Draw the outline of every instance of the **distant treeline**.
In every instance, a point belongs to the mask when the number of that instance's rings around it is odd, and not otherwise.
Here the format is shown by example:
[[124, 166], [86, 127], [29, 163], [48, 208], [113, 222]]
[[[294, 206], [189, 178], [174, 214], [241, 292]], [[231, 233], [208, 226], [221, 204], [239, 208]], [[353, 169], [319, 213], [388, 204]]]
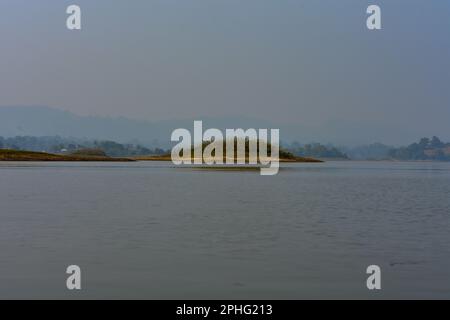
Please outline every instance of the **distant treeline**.
[[292, 143], [292, 144], [284, 146], [286, 150], [290, 152], [296, 156], [305, 157], [309, 157], [323, 159], [350, 159], [346, 154], [335, 147], [331, 145], [323, 145], [319, 143], [314, 143], [302, 145], [297, 142]]
[[93, 150], [97, 150], [101, 151], [108, 156], [115, 157], [121, 157], [147, 155], [159, 155], [167, 153], [169, 151], [157, 148], [153, 149], [147, 148], [138, 144], [122, 144], [112, 141], [86, 140], [57, 137], [43, 137], [19, 136], [17, 137], [6, 138], [0, 137], [0, 149], [6, 149], [30, 151], [45, 152], [59, 154], [69, 154], [78, 153], [84, 150], [89, 150], [89, 152], [93, 152]]
[[351, 159], [358, 160], [421, 160], [444, 161], [450, 161], [450, 143], [445, 143], [435, 136], [431, 138], [422, 138], [419, 142], [413, 143], [404, 147], [393, 147], [378, 143], [370, 145], [351, 148], [342, 148], [341, 150], [347, 154]]
[[395, 149], [394, 147], [390, 146], [380, 143], [373, 143], [373, 144], [354, 147], [340, 147], [339, 149], [347, 155], [350, 159], [355, 160], [387, 160], [390, 158], [390, 154], [391, 150]]
[[[389, 146], [379, 143], [351, 148], [347, 147], [336, 147], [332, 145], [323, 145], [319, 143], [303, 144], [296, 142], [283, 145], [284, 151], [298, 157], [303, 157], [325, 159], [378, 160], [421, 160], [450, 161], [450, 143], [444, 143], [437, 137], [423, 138], [418, 142], [409, 145], [404, 147], [395, 147]], [[45, 152], [59, 154], [72, 154], [86, 151], [95, 152], [95, 150], [102, 151], [105, 155], [113, 157], [120, 157], [150, 155], [161, 155], [170, 153], [170, 151], [157, 148], [151, 148], [145, 147], [139, 144], [123, 144], [112, 141], [104, 141], [72, 138], [52, 137], [43, 137], [19, 136], [8, 138], [0, 137], [0, 149], [7, 149], [29, 151]]]
[[318, 143], [302, 145], [298, 143], [293, 143], [284, 147], [295, 155], [300, 156], [327, 159], [327, 158], [361, 160], [422, 160], [445, 161], [450, 161], [450, 143], [445, 143], [435, 136], [431, 138], [422, 138], [419, 142], [413, 143], [404, 147], [394, 147], [378, 143], [363, 146], [351, 147], [335, 147], [331, 145], [323, 145]]
[[391, 150], [389, 153], [390, 157], [401, 160], [429, 160], [446, 161], [450, 161], [450, 143], [444, 143], [437, 137], [430, 138], [422, 138], [418, 143], [414, 143], [406, 147], [403, 147]]

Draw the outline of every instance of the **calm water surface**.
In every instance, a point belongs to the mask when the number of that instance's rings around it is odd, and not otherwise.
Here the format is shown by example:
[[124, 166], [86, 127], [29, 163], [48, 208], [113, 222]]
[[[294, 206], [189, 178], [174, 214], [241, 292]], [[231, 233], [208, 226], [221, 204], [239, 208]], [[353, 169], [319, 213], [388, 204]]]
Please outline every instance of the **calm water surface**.
[[[170, 163], [6, 163], [0, 163], [0, 298], [171, 298], [184, 299], [207, 298], [289, 299], [310, 298], [450, 298], [450, 163], [330, 162], [322, 164], [291, 164], [274, 177], [262, 177], [257, 171], [231, 172], [174, 168]], [[70, 293], [65, 286], [67, 265], [78, 264], [82, 269], [82, 291]], [[367, 291], [365, 269], [372, 263], [382, 267], [382, 290], [378, 292]]]

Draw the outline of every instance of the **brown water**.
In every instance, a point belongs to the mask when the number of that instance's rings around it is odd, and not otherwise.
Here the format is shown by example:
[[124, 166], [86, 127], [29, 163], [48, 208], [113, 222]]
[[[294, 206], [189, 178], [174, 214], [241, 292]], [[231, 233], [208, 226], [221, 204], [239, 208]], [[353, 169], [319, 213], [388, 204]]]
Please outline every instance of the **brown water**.
[[[175, 298], [184, 299], [207, 298], [259, 299], [338, 298], [450, 298], [450, 163], [332, 162], [321, 164], [288, 164], [277, 176], [263, 177], [256, 171], [207, 171], [173, 168], [170, 163], [141, 162], [131, 163], [0, 163], [0, 298]], [[82, 268], [82, 291], [75, 292], [66, 290], [66, 266], [77, 264]], [[366, 289], [366, 266], [378, 264], [382, 270], [382, 291], [374, 292]]]

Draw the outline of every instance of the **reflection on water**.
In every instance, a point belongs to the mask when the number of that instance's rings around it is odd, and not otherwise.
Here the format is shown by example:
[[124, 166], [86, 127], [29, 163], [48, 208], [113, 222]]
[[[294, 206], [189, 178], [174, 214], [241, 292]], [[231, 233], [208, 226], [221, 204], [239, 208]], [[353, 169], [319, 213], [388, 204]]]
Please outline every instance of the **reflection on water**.
[[[254, 298], [442, 298], [448, 298], [450, 293], [450, 163], [352, 162], [331, 162], [320, 164], [282, 164], [283, 168], [277, 176], [263, 177], [256, 171], [222, 171], [175, 168], [169, 163], [140, 162], [136, 163], [0, 163], [0, 298]], [[83, 272], [83, 291], [75, 293], [65, 290], [66, 266], [78, 264]], [[376, 293], [366, 290], [366, 266], [377, 263], [382, 269], [382, 291]]]

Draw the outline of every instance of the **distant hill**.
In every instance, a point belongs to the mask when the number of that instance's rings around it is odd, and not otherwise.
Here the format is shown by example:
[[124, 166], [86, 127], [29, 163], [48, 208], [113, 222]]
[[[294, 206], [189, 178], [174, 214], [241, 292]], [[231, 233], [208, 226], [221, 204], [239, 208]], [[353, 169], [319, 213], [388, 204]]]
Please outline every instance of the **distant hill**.
[[[12, 107], [0, 106], [0, 136], [7, 137], [25, 136], [44, 137], [52, 137], [56, 136], [89, 140], [115, 141], [119, 143], [138, 144], [153, 148], [169, 148], [172, 144], [170, 140], [171, 134], [174, 129], [181, 128], [193, 129], [193, 120], [203, 120], [205, 128], [216, 128], [220, 129], [233, 128], [277, 128], [270, 123], [254, 119], [239, 117], [225, 117], [215, 118], [199, 117], [199, 119], [170, 120], [162, 121], [146, 121], [136, 120], [120, 117], [79, 116], [69, 112], [47, 107], [33, 106], [16, 106]], [[282, 131], [287, 134], [287, 129]]]
[[8, 137], [23, 136], [58, 136], [90, 139], [107, 140], [112, 140], [124, 143], [135, 141], [156, 146], [160, 143], [162, 144], [167, 141], [171, 131], [169, 127], [165, 127], [164, 124], [154, 124], [143, 121], [132, 120], [124, 118], [114, 118], [87, 116], [79, 116], [72, 113], [51, 108], [45, 107], [0, 107], [0, 136]]

